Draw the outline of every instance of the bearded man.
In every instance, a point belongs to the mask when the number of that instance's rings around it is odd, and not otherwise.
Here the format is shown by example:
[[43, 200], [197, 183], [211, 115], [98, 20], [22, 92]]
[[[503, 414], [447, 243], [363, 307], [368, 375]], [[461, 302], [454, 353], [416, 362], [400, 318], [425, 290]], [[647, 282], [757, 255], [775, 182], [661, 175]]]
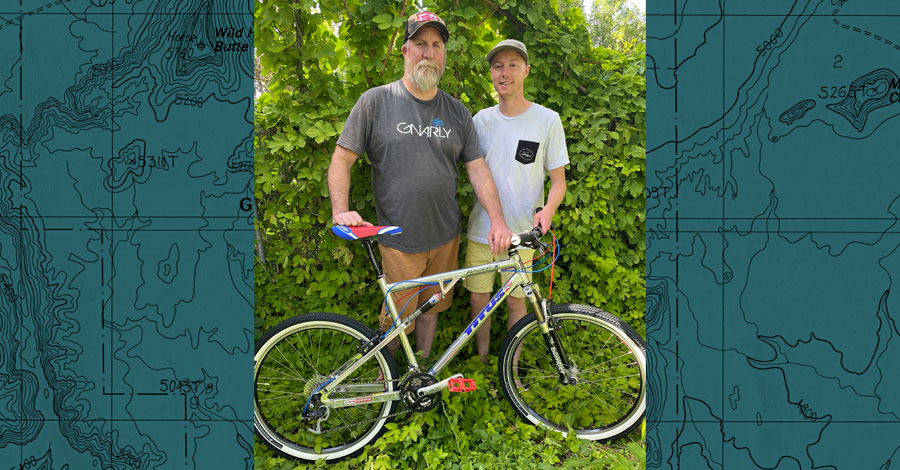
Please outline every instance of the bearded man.
[[[378, 225], [402, 227], [402, 234], [380, 237], [379, 248], [387, 282], [391, 283], [457, 269], [461, 219], [457, 198], [458, 161], [462, 161], [477, 197], [490, 219], [488, 240], [491, 251], [498, 255], [510, 245], [511, 234], [504, 220], [496, 187], [484, 158], [470, 113], [461, 102], [437, 88], [444, 70], [449, 33], [443, 21], [434, 13], [423, 11], [408, 17], [402, 52], [404, 59], [404, 74], [401, 80], [367, 90], [359, 99], [349, 115], [335, 149], [328, 172], [328, 182], [334, 224], [350, 226], [372, 225], [349, 207], [350, 169], [360, 154], [367, 153], [372, 166], [372, 184]], [[452, 289], [443, 300], [414, 322], [416, 348], [429, 357], [437, 322], [437, 314], [451, 306]], [[408, 314], [437, 291], [437, 286], [432, 286], [415, 296], [401, 316]], [[381, 310], [382, 327], [389, 327], [392, 322]], [[398, 344], [395, 339], [390, 347], [395, 352]]]

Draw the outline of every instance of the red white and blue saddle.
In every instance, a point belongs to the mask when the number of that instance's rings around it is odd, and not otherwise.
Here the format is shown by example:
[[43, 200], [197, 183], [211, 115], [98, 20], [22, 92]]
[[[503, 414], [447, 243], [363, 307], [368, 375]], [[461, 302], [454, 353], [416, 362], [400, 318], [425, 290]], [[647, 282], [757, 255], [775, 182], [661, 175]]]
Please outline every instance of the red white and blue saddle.
[[332, 231], [341, 238], [348, 240], [360, 240], [378, 235], [393, 235], [402, 233], [402, 228], [395, 226], [350, 226], [336, 225], [332, 227]]

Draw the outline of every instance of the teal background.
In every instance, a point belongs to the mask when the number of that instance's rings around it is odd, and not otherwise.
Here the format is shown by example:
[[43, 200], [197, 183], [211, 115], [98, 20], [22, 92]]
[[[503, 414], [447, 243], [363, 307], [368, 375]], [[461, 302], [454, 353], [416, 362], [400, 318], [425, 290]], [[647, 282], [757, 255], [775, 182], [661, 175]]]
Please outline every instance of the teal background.
[[[135, 2], [116, 0], [13, 0], [0, 7], [0, 227], [0, 468], [95, 469], [249, 468], [252, 464], [251, 388], [253, 255], [252, 251], [252, 3], [236, 0], [158, 0]], [[215, 50], [216, 41], [246, 45], [247, 52]], [[224, 38], [226, 29], [241, 30], [240, 37]]]
[[885, 1], [816, 0], [741, 2], [731, 0], [648, 1], [647, 93], [648, 97], [647, 188], [647, 330], [651, 377], [647, 432], [647, 467], [695, 469], [898, 469], [897, 454], [900, 444], [900, 331], [895, 320], [900, 294], [892, 290], [893, 279], [900, 271], [897, 137], [900, 133], [899, 83], [892, 83], [900, 69], [900, 3]]

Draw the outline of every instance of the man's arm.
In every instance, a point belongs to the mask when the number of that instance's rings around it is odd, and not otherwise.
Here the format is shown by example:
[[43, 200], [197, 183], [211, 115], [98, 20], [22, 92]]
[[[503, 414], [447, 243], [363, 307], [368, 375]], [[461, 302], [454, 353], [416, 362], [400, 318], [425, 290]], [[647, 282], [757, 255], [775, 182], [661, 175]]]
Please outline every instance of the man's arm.
[[542, 210], [535, 215], [534, 220], [534, 225], [541, 227], [543, 233], [547, 232], [557, 209], [564, 199], [566, 191], [566, 185], [565, 170], [564, 165], [551, 170], [550, 169], [549, 174], [551, 182], [551, 187], [548, 195], [546, 204]]
[[333, 225], [360, 226], [371, 226], [372, 224], [363, 220], [357, 212], [349, 210], [350, 169], [359, 156], [355, 153], [344, 147], [337, 145], [333, 154], [327, 175], [330, 201], [332, 205]]
[[468, 176], [480, 203], [487, 213], [490, 219], [491, 226], [488, 236], [489, 245], [492, 253], [497, 255], [508, 249], [512, 235], [505, 222], [497, 190], [489, 169], [483, 158], [479, 158], [466, 163], [465, 166]]

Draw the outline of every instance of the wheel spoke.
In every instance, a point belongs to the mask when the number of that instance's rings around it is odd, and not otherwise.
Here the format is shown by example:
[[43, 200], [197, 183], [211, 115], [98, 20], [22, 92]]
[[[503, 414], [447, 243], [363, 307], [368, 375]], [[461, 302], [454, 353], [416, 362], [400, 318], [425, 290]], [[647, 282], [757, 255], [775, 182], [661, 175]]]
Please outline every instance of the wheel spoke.
[[[614, 358], [608, 360], [595, 366], [583, 370], [586, 372], [593, 370], [604, 365], [612, 362], [620, 358], [633, 355], [630, 351], [626, 351], [626, 352]], [[625, 365], [636, 365], [636, 362], [631, 362]]]
[[296, 377], [303, 377], [300, 372], [293, 367], [290, 363], [291, 361], [284, 353], [280, 347], [277, 351], [278, 353], [285, 362], [281, 362], [273, 359], [276, 363], [284, 368], [289, 370], [289, 371], [294, 373]]
[[291, 344], [291, 342], [289, 339], [285, 342], [293, 349], [297, 352], [300, 357], [304, 359], [313, 371], [317, 371], [318, 370], [315, 365], [313, 365], [311, 358], [304, 345], [299, 339], [295, 339], [305, 351], [302, 354], [295, 345]]
[[285, 396], [297, 397], [301, 397], [302, 395], [301, 393], [282, 391], [270, 389], [256, 389], [259, 391], [263, 391], [268, 393], [266, 394], [280, 394], [281, 396], [263, 399], [257, 400], [260, 402], [276, 399], [282, 399], [286, 398]]
[[275, 381], [275, 380], [290, 381], [305, 381], [305, 379], [298, 377], [276, 377], [262, 376], [258, 376], [257, 380], [260, 381], [266, 381], [270, 380]]
[[277, 400], [282, 404], [277, 404], [273, 406], [267, 406], [266, 409], [270, 412], [280, 409], [284, 408], [287, 406], [291, 405], [296, 407], [296, 400], [292, 399], [287, 399], [283, 397], [268, 399], [267, 400]]

